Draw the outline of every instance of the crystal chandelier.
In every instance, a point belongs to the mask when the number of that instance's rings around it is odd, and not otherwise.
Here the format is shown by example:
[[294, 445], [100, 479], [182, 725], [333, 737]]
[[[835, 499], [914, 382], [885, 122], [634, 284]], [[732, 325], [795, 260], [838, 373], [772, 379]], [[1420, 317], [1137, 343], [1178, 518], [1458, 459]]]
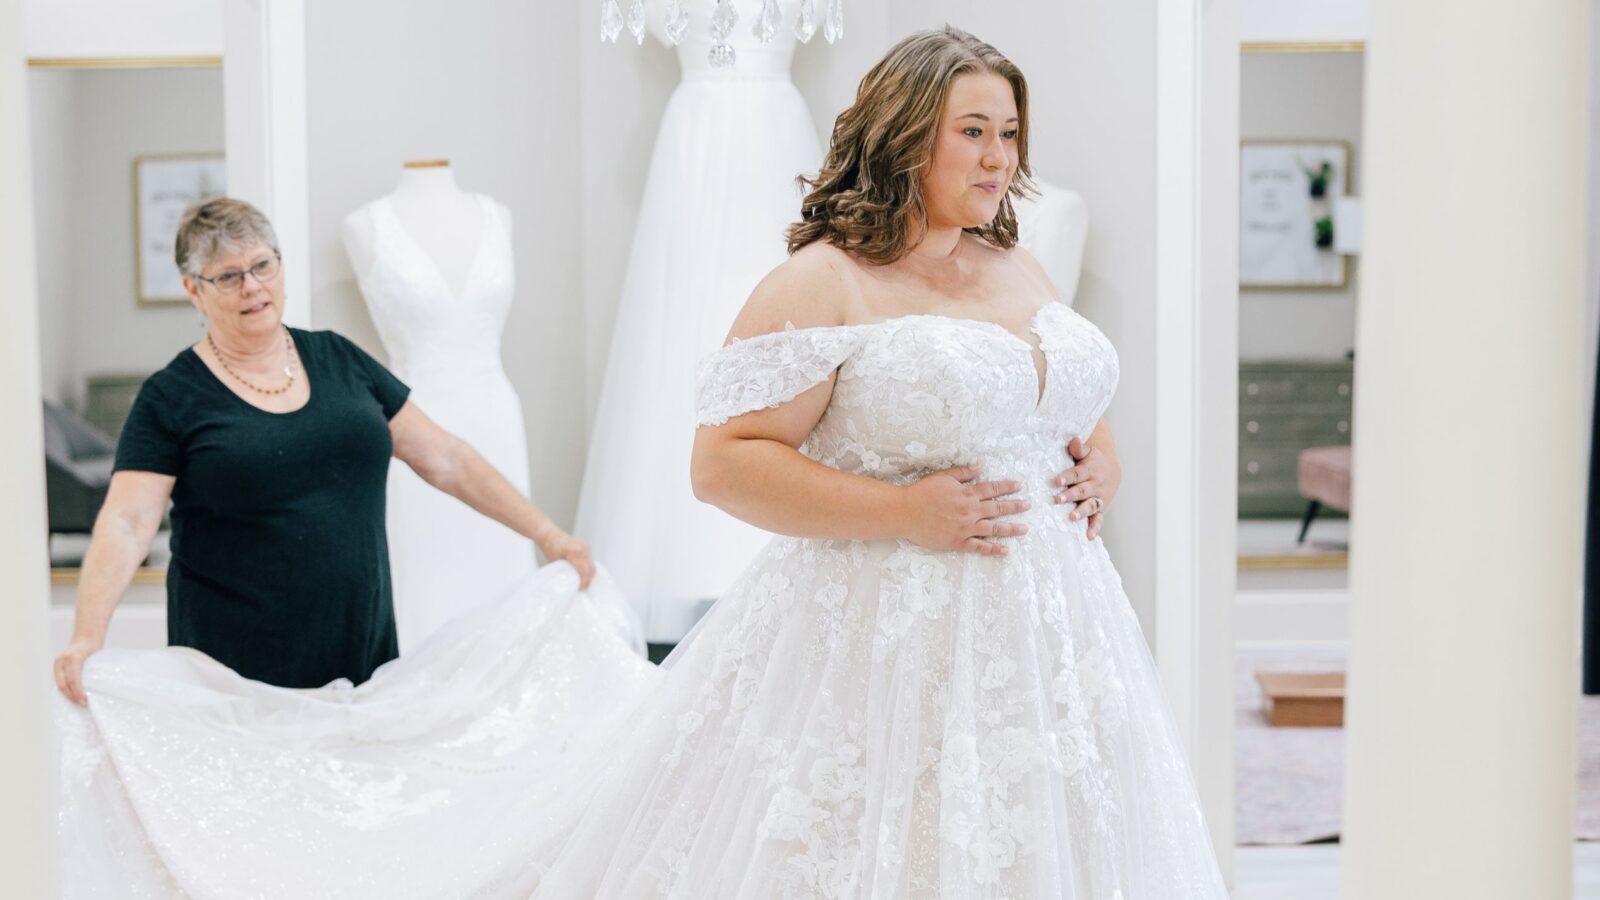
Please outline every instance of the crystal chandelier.
[[[843, 37], [843, 0], [801, 0], [792, 26], [796, 39], [805, 44], [816, 34], [818, 25], [816, 6], [823, 3], [826, 7], [821, 26], [824, 37], [831, 44]], [[625, 27], [639, 45], [643, 43], [646, 26], [645, 0], [627, 0], [627, 12], [624, 16], [621, 0], [601, 0], [600, 32], [602, 40], [615, 43]], [[734, 65], [737, 52], [728, 40], [740, 19], [733, 0], [716, 0], [716, 6], [711, 18], [710, 31], [712, 42], [708, 57], [713, 68], [728, 69]], [[771, 43], [784, 23], [778, 0], [761, 0], [752, 33], [762, 44]], [[684, 0], [666, 0], [665, 34], [671, 44], [678, 45], [687, 27], [689, 19]]]

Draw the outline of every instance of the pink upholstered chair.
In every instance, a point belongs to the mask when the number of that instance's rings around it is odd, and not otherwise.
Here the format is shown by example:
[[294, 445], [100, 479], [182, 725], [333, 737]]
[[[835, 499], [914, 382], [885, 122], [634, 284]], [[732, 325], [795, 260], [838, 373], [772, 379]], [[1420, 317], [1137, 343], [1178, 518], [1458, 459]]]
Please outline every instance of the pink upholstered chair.
[[1304, 543], [1311, 524], [1324, 505], [1348, 514], [1351, 510], [1352, 447], [1348, 446], [1309, 447], [1300, 453], [1298, 459], [1298, 489], [1300, 494], [1308, 499], [1309, 503], [1303, 519], [1297, 543]]

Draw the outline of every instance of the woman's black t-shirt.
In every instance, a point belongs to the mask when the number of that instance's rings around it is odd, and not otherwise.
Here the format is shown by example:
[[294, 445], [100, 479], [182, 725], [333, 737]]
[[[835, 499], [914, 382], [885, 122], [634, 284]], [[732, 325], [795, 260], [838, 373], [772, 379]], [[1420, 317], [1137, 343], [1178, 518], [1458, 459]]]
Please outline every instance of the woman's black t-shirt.
[[310, 386], [310, 400], [298, 410], [279, 414], [255, 408], [228, 389], [190, 348], [143, 383], [118, 441], [115, 469], [175, 475], [168, 584], [168, 644], [194, 647], [249, 678], [286, 687], [316, 687], [341, 677], [359, 684], [398, 653], [392, 603], [385, 521], [385, 493], [392, 448], [388, 422], [403, 406], [410, 390], [367, 354], [337, 333], [290, 330]]

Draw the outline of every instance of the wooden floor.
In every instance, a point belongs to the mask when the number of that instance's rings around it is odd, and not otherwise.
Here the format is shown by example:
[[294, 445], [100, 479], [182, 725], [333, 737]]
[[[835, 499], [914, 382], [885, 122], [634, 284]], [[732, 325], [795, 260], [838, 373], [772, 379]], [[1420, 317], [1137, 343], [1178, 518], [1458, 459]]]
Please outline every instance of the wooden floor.
[[[1341, 849], [1337, 844], [1288, 847], [1239, 847], [1235, 849], [1236, 875], [1232, 900], [1346, 900], [1340, 896]], [[1575, 873], [1574, 900], [1600, 900], [1600, 842], [1580, 842], [1575, 845]]]

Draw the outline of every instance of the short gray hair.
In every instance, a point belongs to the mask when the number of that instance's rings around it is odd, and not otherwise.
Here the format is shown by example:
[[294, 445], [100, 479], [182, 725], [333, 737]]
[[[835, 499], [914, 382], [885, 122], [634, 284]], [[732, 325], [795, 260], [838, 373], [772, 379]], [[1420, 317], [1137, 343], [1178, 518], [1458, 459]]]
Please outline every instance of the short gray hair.
[[267, 217], [253, 205], [241, 200], [220, 197], [199, 202], [189, 207], [182, 216], [175, 240], [175, 260], [180, 273], [194, 278], [221, 251], [245, 249], [259, 243], [280, 252], [274, 229]]

